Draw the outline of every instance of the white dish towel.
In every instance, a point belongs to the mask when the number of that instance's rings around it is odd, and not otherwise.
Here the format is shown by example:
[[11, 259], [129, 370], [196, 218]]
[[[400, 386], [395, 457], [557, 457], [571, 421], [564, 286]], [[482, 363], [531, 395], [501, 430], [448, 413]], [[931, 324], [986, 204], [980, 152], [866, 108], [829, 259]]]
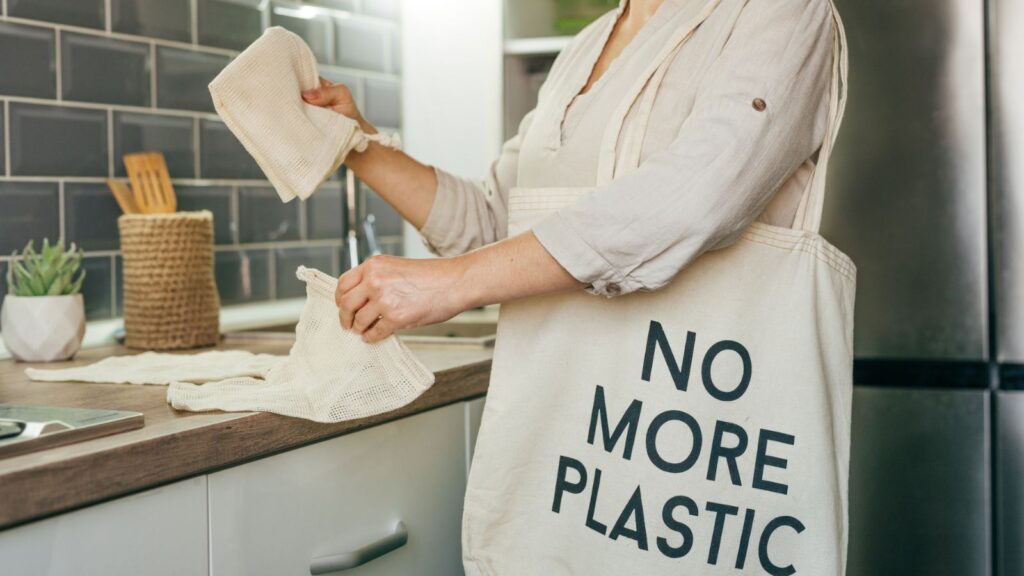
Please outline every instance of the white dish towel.
[[311, 49], [300, 37], [280, 27], [272, 27], [237, 57], [210, 83], [209, 88], [217, 113], [257, 162], [284, 202], [297, 198], [307, 199], [342, 163], [351, 151], [363, 152], [372, 140], [397, 149], [398, 135], [366, 135], [355, 121], [335, 111], [306, 104], [301, 97], [301, 91], [320, 87], [317, 63]]
[[90, 365], [61, 369], [41, 369], [29, 368], [25, 370], [30, 379], [37, 381], [103, 383], [150, 385], [167, 385], [173, 382], [190, 382], [199, 384], [239, 377], [262, 377], [283, 361], [284, 357], [265, 354], [255, 354], [244, 351], [208, 351], [197, 354], [176, 354], [149, 352], [133, 355], [110, 357]]

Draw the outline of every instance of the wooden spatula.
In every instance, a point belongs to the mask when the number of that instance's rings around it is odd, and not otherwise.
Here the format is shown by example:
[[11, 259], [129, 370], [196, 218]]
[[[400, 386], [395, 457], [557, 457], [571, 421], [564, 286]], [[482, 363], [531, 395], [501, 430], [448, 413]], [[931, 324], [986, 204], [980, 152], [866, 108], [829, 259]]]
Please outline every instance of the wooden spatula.
[[163, 154], [154, 152], [124, 155], [123, 161], [131, 182], [135, 201], [141, 212], [149, 214], [172, 213], [176, 211], [176, 198]]
[[112, 179], [108, 179], [107, 184], [124, 214], [135, 214], [140, 213], [140, 209], [136, 204], [131, 190], [126, 184]]

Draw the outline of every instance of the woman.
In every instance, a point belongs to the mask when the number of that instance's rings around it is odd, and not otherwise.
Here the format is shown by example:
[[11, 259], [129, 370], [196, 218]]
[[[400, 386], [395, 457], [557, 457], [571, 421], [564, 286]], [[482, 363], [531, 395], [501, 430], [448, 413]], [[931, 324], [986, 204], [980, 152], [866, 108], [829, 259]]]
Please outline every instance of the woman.
[[[607, 353], [585, 351], [592, 337], [607, 350], [625, 349], [643, 369], [643, 382], [658, 378], [657, 350], [661, 349], [675, 383], [672, 393], [685, 391], [691, 356], [705, 334], [687, 334], [685, 348], [665, 324], [642, 317], [645, 340], [635, 344], [604, 319], [659, 309], [659, 300], [627, 295], [686, 283], [703, 254], [730, 246], [757, 220], [768, 230], [794, 227], [819, 213], [808, 191], [821, 145], [838, 126], [835, 86], [838, 23], [828, 0], [623, 0], [620, 6], [581, 32], [557, 59], [532, 111], [504, 148], [484, 183], [462, 179], [376, 144], [346, 160], [349, 167], [419, 230], [430, 247], [445, 258], [430, 260], [376, 257], [341, 276], [336, 294], [343, 325], [373, 343], [402, 328], [441, 322], [471, 307], [517, 301], [503, 310], [488, 402], [467, 497], [463, 548], [470, 574], [659, 573], [690, 565], [702, 575], [745, 568], [757, 574], [839, 574], [845, 564], [846, 381], [809, 389], [815, 400], [787, 408], [794, 423], [820, 399], [822, 407], [806, 425], [823, 443], [764, 428], [747, 432], [714, 417], [728, 412], [749, 381], [751, 356], [744, 357], [742, 389], [715, 392], [714, 380], [723, 378], [711, 352], [748, 354], [737, 341], [725, 340], [710, 348], [704, 367], [704, 385], [721, 406], [685, 397], [701, 418], [670, 410], [647, 440], [646, 452], [661, 471], [676, 475], [661, 482], [635, 466], [612, 478], [615, 465], [635, 465], [633, 445], [642, 409], [667, 410], [677, 400], [672, 395], [637, 399], [608, 382], [584, 382], [619, 370]], [[787, 461], [780, 456], [793, 437], [797, 446], [815, 450], [809, 470], [828, 487], [802, 503], [821, 507], [825, 526], [780, 511], [764, 516], [798, 481], [779, 481]], [[668, 492], [644, 515], [645, 498], [671, 484], [710, 451], [698, 445], [714, 436], [706, 478], [761, 491], [739, 497], [746, 507], [711, 500], [720, 488], [703, 492], [707, 502]], [[324, 84], [302, 95], [306, 101], [355, 118], [368, 134], [376, 131], [360, 114], [345, 86]], [[660, 455], [657, 434], [673, 418], [690, 427], [691, 460]], [[605, 451], [593, 467], [548, 447], [554, 437], [571, 436], [595, 449], [603, 434]], [[567, 507], [581, 505], [586, 521], [569, 520]], [[600, 371], [579, 372], [576, 365], [604, 363]], [[583, 418], [583, 430], [555, 422]], [[639, 371], [632, 363], [620, 376], [635, 379]], [[543, 365], [534, 372], [523, 372], [522, 363]], [[753, 349], [755, 374], [764, 355]], [[789, 471], [805, 467], [793, 456]], [[806, 527], [813, 540], [797, 538]]]

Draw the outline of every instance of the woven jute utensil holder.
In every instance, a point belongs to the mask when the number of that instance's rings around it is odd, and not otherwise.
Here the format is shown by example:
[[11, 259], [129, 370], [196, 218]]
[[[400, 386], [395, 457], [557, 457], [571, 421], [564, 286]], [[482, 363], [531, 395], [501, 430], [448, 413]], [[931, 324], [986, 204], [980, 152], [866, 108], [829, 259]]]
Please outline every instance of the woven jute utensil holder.
[[209, 211], [166, 214], [124, 215], [118, 219], [123, 260], [123, 300], [126, 347], [151, 350], [177, 350], [213, 345], [219, 341], [219, 299], [213, 273], [213, 217]]

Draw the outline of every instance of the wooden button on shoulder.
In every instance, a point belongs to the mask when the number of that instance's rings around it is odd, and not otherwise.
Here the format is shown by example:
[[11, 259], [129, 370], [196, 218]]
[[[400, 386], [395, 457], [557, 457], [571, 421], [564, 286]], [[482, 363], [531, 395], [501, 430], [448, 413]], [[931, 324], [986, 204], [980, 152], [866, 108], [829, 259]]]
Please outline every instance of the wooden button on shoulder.
[[761, 98], [755, 98], [752, 103], [753, 108], [758, 112], [762, 112], [766, 110], [767, 105], [765, 101]]

